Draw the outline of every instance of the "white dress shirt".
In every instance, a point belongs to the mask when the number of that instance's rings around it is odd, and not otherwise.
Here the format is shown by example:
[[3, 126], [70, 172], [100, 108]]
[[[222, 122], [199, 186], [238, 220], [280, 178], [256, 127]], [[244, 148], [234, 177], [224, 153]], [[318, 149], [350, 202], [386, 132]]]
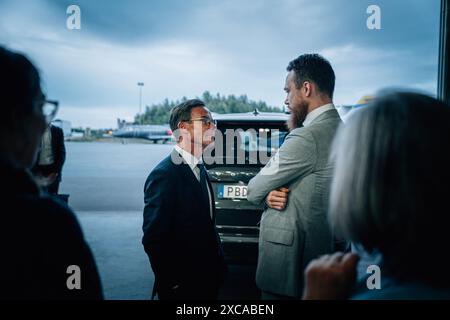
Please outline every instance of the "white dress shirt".
[[54, 163], [54, 160], [52, 148], [52, 138], [50, 126], [48, 126], [45, 131], [42, 137], [41, 144], [41, 148], [39, 158], [39, 165], [50, 165]]
[[[195, 176], [199, 182], [200, 184], [200, 170], [197, 166], [198, 163], [202, 163], [202, 159], [199, 159], [194, 156], [190, 153], [183, 149], [178, 145], [175, 145], [175, 149], [183, 158], [186, 163], [191, 169]], [[208, 196], [209, 200], [210, 214], [211, 218], [213, 217], [213, 213], [211, 191], [209, 187], [209, 184], [207, 183]]]
[[324, 105], [315, 109], [309, 113], [307, 115], [303, 123], [303, 126], [306, 127], [310, 125], [315, 119], [323, 113], [330, 110], [335, 109], [335, 107], [333, 103], [329, 103], [329, 104]]

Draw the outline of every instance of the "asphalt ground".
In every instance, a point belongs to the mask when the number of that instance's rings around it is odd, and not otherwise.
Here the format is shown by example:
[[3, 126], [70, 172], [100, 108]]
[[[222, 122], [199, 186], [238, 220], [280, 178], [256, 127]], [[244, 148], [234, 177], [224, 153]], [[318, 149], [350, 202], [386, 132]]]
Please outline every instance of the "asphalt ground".
[[[91, 248], [98, 267], [106, 299], [119, 300], [150, 300], [154, 279], [150, 264], [141, 244], [142, 230], [143, 188], [146, 177], [156, 164], [169, 154], [173, 146], [157, 144], [140, 144], [131, 142], [125, 144], [115, 143], [90, 143], [66, 142], [67, 158], [62, 177], [60, 193], [69, 194], [69, 204], [75, 212], [82, 227], [86, 239]], [[236, 299], [243, 300], [260, 298], [254, 281], [256, 264], [230, 264], [228, 277], [219, 295], [219, 299]]]

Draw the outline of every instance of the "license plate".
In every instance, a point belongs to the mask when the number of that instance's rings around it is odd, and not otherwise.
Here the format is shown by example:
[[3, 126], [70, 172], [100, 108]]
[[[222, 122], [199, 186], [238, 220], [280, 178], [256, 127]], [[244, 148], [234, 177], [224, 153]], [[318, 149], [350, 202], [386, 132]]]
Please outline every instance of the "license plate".
[[239, 185], [225, 185], [221, 184], [220, 186], [219, 184], [218, 197], [221, 198], [228, 198], [232, 199], [235, 198], [242, 199], [246, 199], [247, 197], [247, 186]]

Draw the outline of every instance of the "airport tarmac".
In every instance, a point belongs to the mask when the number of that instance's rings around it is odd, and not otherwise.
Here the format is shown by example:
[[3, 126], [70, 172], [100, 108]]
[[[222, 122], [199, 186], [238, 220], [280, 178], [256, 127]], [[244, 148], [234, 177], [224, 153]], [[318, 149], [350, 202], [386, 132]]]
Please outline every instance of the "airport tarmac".
[[[83, 229], [84, 235], [92, 250], [97, 263], [102, 282], [105, 298], [116, 300], [150, 300], [154, 277], [148, 259], [141, 244], [142, 230], [143, 186], [148, 173], [169, 153], [173, 146], [158, 144], [124, 144], [85, 142], [66, 142], [67, 159], [64, 169], [60, 193], [70, 194], [69, 204], [75, 212]], [[230, 272], [227, 280], [220, 293], [220, 299], [259, 299], [259, 292], [254, 282], [256, 265], [229, 265]]]

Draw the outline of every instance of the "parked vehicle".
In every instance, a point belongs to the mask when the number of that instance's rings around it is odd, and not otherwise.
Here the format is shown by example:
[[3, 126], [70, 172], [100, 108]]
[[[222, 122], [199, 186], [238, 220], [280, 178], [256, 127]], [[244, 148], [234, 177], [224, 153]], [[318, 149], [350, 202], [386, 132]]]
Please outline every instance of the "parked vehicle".
[[[288, 132], [286, 124], [289, 115], [284, 113], [260, 113], [256, 111], [251, 113], [218, 114], [213, 117], [217, 122], [218, 133], [221, 137], [216, 136], [215, 152], [210, 157], [204, 156], [205, 163], [211, 180], [215, 195], [216, 213], [216, 225], [223, 244], [224, 252], [228, 261], [244, 263], [255, 263], [257, 259], [259, 230], [259, 222], [264, 208], [263, 204], [259, 206], [249, 203], [246, 198], [248, 181], [255, 176], [282, 144]], [[214, 157], [214, 163], [212, 163], [211, 157]]]

